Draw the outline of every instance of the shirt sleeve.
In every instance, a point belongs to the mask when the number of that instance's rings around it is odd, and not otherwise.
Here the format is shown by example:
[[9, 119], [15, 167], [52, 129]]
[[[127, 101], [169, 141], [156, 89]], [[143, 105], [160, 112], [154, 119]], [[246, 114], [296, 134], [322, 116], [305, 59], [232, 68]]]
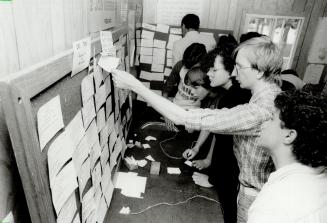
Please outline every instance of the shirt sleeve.
[[173, 68], [170, 74], [166, 80], [166, 81], [163, 87], [163, 93], [167, 93], [169, 95], [178, 85], [180, 81], [180, 76], [179, 74], [182, 67], [183, 66], [182, 61], [179, 61]]
[[196, 109], [188, 111], [188, 112], [185, 118], [185, 127], [187, 128], [199, 130], [207, 130], [211, 131], [215, 133], [223, 134], [242, 135], [256, 135], [260, 133], [262, 123], [267, 120], [272, 116], [268, 110], [257, 105], [253, 103], [246, 103], [248, 104], [241, 105], [228, 109], [229, 108], [215, 109]]

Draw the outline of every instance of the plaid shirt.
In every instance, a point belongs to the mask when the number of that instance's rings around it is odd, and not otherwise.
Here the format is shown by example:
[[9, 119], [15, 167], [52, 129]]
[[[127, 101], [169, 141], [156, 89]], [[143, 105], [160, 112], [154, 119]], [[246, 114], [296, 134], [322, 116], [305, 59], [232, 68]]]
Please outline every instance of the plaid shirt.
[[234, 135], [234, 152], [237, 159], [240, 170], [240, 174], [239, 178], [242, 185], [258, 190], [262, 189], [263, 184], [267, 181], [269, 174], [275, 169], [269, 155], [266, 150], [258, 145], [258, 140], [261, 130], [262, 123], [272, 118], [273, 114], [277, 111], [274, 105], [274, 100], [276, 96], [280, 91], [280, 88], [273, 84], [267, 85], [269, 86], [258, 90], [251, 98], [248, 104], [239, 105], [229, 109], [225, 108], [221, 109], [195, 109], [188, 112], [185, 124], [186, 128], [208, 130], [215, 133], [224, 134], [229, 134]]

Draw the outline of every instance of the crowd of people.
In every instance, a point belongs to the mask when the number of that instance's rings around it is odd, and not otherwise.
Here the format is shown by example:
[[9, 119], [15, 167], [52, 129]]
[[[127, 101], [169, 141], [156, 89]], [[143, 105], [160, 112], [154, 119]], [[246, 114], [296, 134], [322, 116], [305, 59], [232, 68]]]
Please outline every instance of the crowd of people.
[[[200, 131], [195, 145], [183, 153], [184, 158], [192, 161], [193, 166], [199, 170], [194, 172], [192, 177], [195, 183], [204, 187], [215, 187], [220, 201], [225, 223], [301, 222], [316, 223], [326, 222], [327, 214], [327, 98], [313, 90], [305, 90], [304, 84], [295, 71], [291, 70], [282, 71], [282, 56], [279, 48], [269, 37], [256, 33], [244, 33], [240, 39], [240, 44], [230, 35], [221, 37], [215, 47], [210, 40], [204, 40], [198, 32], [200, 21], [196, 15], [188, 14], [183, 19], [181, 24], [184, 37], [173, 45], [174, 66], [164, 88], [162, 97], [152, 92], [132, 75], [124, 71], [114, 70], [113, 77], [116, 86], [134, 91], [147, 101], [156, 110], [165, 117], [169, 130], [176, 125]], [[213, 141], [205, 159], [198, 159], [197, 155], [207, 138]], [[209, 97], [211, 103], [202, 103]], [[207, 168], [206, 174], [200, 172]], [[173, 100], [169, 100], [169, 95], [173, 96]]]

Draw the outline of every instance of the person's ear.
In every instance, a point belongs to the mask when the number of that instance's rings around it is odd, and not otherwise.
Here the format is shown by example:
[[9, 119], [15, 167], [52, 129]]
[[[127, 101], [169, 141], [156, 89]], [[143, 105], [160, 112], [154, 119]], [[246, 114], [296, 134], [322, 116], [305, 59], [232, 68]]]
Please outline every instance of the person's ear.
[[258, 71], [258, 72], [256, 76], [259, 81], [263, 76], [264, 72], [262, 71]]
[[296, 138], [297, 136], [297, 131], [293, 129], [290, 129], [286, 130], [284, 139], [284, 143], [288, 145], [292, 144]]

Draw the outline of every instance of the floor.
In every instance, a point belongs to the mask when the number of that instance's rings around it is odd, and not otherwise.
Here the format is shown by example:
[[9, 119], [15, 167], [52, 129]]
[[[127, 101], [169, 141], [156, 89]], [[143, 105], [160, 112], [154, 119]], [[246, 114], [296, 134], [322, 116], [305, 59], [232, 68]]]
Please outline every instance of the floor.
[[[157, 161], [161, 162], [160, 175], [150, 175], [150, 162], [143, 168], [139, 167], [135, 172], [140, 176], [147, 176], [146, 189], [142, 199], [126, 197], [120, 193], [120, 189], [115, 189], [110, 208], [106, 219], [108, 223], [114, 222], [125, 223], [123, 222], [144, 223], [166, 223], [170, 222], [175, 223], [192, 223], [205, 222], [209, 223], [214, 222], [223, 222], [220, 207], [218, 203], [202, 198], [197, 197], [182, 204], [173, 206], [164, 205], [156, 206], [136, 215], [123, 215], [119, 213], [122, 207], [129, 207], [132, 213], [136, 213], [148, 207], [162, 202], [175, 203], [186, 200], [197, 195], [201, 195], [218, 201], [217, 193], [211, 188], [204, 188], [194, 184], [191, 177], [194, 169], [184, 164], [185, 159], [180, 159], [183, 151], [187, 148], [191, 146], [192, 139], [187, 139], [191, 136], [184, 134], [178, 134], [175, 139], [166, 141], [160, 146], [159, 142], [174, 136], [174, 133], [163, 130], [163, 128], [157, 125], [151, 125], [141, 130], [142, 123], [153, 120], [158, 120], [159, 116], [149, 108], [141, 109], [138, 107], [133, 109], [133, 126], [130, 132], [131, 137], [141, 142], [150, 144], [151, 148], [147, 149], [133, 147], [125, 152], [127, 156], [132, 155], [137, 159], [142, 159], [149, 154]], [[179, 167], [181, 171], [181, 175], [171, 175], [167, 173], [167, 167]], [[144, 138], [149, 135], [156, 137], [156, 141], [145, 142]], [[128, 172], [128, 170], [123, 163], [119, 171]], [[136, 110], [141, 112], [134, 115]], [[176, 157], [171, 158], [167, 156]]]

